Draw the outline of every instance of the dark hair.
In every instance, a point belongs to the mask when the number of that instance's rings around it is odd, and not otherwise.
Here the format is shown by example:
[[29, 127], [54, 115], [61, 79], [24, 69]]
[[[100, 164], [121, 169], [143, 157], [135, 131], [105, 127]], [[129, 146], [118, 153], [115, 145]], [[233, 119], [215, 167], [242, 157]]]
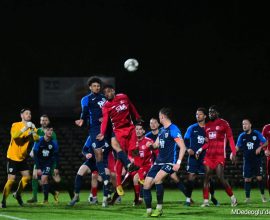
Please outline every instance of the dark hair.
[[41, 117], [39, 118], [44, 117], [49, 119], [49, 116], [46, 114], [44, 114], [40, 116]]
[[246, 117], [245, 118], [244, 117], [242, 121], [246, 120], [250, 122], [250, 124], [252, 124], [252, 120], [250, 118]]
[[172, 115], [172, 113], [171, 109], [167, 107], [162, 107], [164, 108], [161, 108], [159, 112], [162, 114], [163, 114], [169, 119], [171, 119]]
[[140, 122], [135, 123], [135, 126], [141, 126], [145, 131], [145, 128], [144, 123], [140, 121]]
[[105, 85], [103, 88], [103, 92], [104, 90], [109, 88], [110, 89], [115, 89], [113, 85], [109, 84]]
[[90, 77], [87, 82], [88, 86], [90, 86], [94, 83], [98, 83], [98, 84], [102, 85], [102, 82], [100, 78], [96, 77]]
[[220, 112], [218, 107], [216, 105], [212, 105], [208, 108], [211, 109], [212, 109], [219, 113]]
[[197, 111], [200, 111], [204, 113], [204, 115], [207, 115], [207, 111], [206, 108], [202, 107], [197, 108]]
[[31, 109], [29, 108], [24, 108], [20, 110], [20, 114], [22, 114], [26, 111], [31, 111]]

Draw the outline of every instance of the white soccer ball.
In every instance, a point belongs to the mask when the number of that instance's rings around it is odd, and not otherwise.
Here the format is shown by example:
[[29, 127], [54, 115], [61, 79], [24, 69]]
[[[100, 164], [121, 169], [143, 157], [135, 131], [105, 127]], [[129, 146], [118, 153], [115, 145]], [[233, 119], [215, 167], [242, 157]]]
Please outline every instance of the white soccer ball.
[[127, 71], [132, 72], [136, 71], [138, 68], [139, 64], [137, 60], [133, 58], [129, 58], [131, 59], [127, 59], [124, 63], [124, 67]]

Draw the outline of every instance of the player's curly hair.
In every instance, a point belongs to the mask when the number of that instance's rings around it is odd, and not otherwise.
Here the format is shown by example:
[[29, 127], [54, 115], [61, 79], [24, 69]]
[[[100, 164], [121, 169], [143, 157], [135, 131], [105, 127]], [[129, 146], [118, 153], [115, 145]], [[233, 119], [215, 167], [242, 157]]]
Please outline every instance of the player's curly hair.
[[101, 85], [102, 87], [102, 83], [101, 79], [95, 76], [93, 76], [89, 78], [87, 82], [88, 86], [90, 86], [94, 83], [97, 83]]

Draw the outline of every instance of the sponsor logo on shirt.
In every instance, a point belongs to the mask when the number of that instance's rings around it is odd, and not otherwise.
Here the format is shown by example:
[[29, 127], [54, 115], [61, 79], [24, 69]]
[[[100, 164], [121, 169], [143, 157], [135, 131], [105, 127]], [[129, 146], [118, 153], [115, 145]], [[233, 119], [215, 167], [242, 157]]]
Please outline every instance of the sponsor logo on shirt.
[[122, 111], [127, 110], [127, 106], [124, 104], [122, 104], [120, 105], [115, 108], [117, 112], [121, 112]]
[[256, 136], [252, 136], [252, 138], [254, 141], [258, 138]]

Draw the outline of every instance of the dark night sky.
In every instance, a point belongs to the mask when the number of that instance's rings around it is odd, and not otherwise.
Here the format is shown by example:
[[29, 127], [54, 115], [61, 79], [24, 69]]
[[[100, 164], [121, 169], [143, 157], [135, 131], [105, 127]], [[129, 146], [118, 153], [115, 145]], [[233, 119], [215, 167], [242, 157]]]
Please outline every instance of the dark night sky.
[[[221, 1], [182, 1], [178, 0], [170, 1], [121, 0], [109, 1], [59, 1], [50, 3], [44, 0], [26, 1], [17, 2], [8, 0], [1, 2], [1, 42], [0, 46], [1, 112], [2, 117], [17, 113], [21, 106], [31, 106], [38, 112], [38, 77], [43, 76], [89, 76], [93, 74], [99, 74], [116, 77], [117, 89], [128, 94], [137, 106], [141, 113], [147, 118], [154, 114], [163, 106], [171, 106], [175, 111], [179, 120], [187, 124], [194, 120], [194, 112], [198, 106], [208, 106], [214, 103], [220, 105], [225, 116], [236, 123], [240, 123], [239, 119], [245, 115], [252, 116], [260, 127], [264, 122], [269, 123], [269, 113], [270, 101], [268, 96], [270, 75], [270, 67], [269, 63], [270, 53], [269, 19], [266, 5], [258, 2]], [[126, 72], [123, 68], [123, 62], [130, 57], [136, 57], [140, 64], [139, 70], [133, 73]], [[13, 77], [16, 72], [20, 77]]]

